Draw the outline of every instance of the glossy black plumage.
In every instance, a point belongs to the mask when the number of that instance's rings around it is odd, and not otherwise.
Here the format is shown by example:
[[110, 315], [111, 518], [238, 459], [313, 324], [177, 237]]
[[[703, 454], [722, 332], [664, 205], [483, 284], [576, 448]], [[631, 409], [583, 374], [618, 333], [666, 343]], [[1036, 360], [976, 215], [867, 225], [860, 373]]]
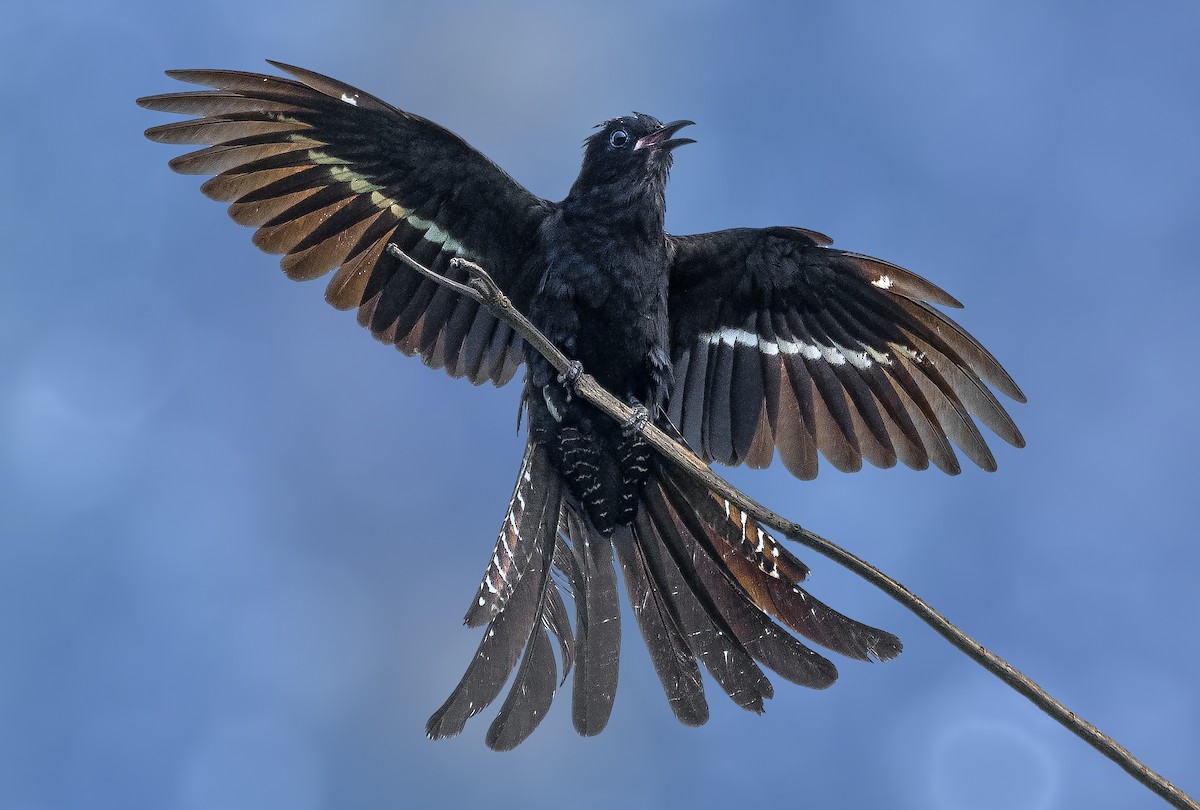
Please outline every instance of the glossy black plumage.
[[[227, 71], [172, 71], [176, 79], [213, 88], [139, 99], [149, 109], [198, 116], [147, 130], [151, 140], [206, 146], [170, 161], [178, 172], [215, 175], [200, 187], [242, 224], [256, 228], [255, 245], [278, 254], [289, 277], [306, 281], [336, 270], [325, 294], [331, 305], [358, 309], [358, 321], [380, 339], [456, 376], [503, 385], [527, 362], [525, 398], [531, 436], [499, 538], [466, 623], [488, 629], [462, 681], [427, 725], [430, 737], [452, 736], [514, 681], [487, 735], [488, 745], [503, 750], [521, 743], [545, 716], [557, 685], [573, 672], [573, 720], [580, 734], [594, 734], [606, 727], [617, 687], [620, 645], [619, 570], [669, 704], [682, 723], [699, 726], [708, 718], [701, 667], [736, 704], [757, 712], [773, 692], [763, 666], [798, 684], [821, 689], [836, 680], [836, 668], [786, 630], [855, 659], [889, 659], [901, 651], [897, 638], [837, 614], [799, 587], [808, 569], [744, 514], [656, 459], [643, 441], [577, 398], [549, 364], [476, 304], [420, 277], [384, 250], [392, 241], [418, 261], [454, 278], [450, 258], [463, 256], [484, 265], [521, 311], [614, 394], [644, 407], [706, 459], [765, 468], [777, 450], [786, 468], [803, 479], [817, 475], [819, 454], [843, 471], [869, 463], [960, 471], [953, 444], [985, 470], [996, 465], [975, 420], [1017, 447], [1024, 440], [988, 386], [1022, 402], [1024, 396], [990, 353], [931, 304], [958, 307], [957, 301], [929, 282], [886, 262], [829, 247], [829, 238], [798, 228], [738, 229], [678, 238], [663, 232], [664, 188], [683, 120], [665, 125], [642, 113], [608, 121], [588, 139], [581, 173], [564, 201], [555, 204], [533, 196], [453, 133], [347, 85], [308, 71], [274, 63], [294, 79]], [[574, 629], [561, 592], [564, 584], [574, 603]]]

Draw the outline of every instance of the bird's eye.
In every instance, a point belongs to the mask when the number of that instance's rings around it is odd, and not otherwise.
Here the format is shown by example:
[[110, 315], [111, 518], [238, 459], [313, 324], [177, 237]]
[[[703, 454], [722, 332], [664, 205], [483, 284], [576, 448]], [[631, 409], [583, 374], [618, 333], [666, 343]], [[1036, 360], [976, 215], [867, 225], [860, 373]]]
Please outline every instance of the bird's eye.
[[617, 148], [622, 148], [629, 142], [629, 134], [624, 129], [616, 129], [610, 136], [609, 142], [612, 147]]

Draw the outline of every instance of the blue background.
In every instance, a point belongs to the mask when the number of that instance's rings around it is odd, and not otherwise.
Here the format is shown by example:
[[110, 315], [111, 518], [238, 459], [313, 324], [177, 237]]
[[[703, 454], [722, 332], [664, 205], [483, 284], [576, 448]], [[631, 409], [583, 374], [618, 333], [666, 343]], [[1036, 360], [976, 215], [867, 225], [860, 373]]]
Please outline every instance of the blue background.
[[184, 89], [161, 70], [209, 66], [263, 71], [266, 56], [324, 71], [455, 129], [536, 193], [559, 200], [576, 175], [582, 139], [597, 121], [632, 110], [698, 121], [669, 186], [668, 228], [677, 233], [790, 223], [830, 233], [840, 246], [890, 259], [933, 279], [967, 304], [959, 319], [997, 354], [1031, 398], [1012, 410], [1030, 445], [1020, 452], [999, 444], [997, 474], [869, 470], [800, 484], [780, 468], [731, 475], [755, 497], [879, 565], [1195, 796], [1200, 794], [1200, 547], [1197, 542], [1196, 239], [1200, 201], [1200, 7], [1189, 3], [798, 3], [789, 8], [727, 2], [566, 4], [133, 2], [23, 3], [0, 23], [0, 273], [0, 806], [11, 810], [464, 807], [755, 806], [933, 808], [1151, 808], [1158, 800], [875, 590], [808, 552], [816, 595], [853, 616], [900, 633], [907, 651], [887, 665], [841, 661], [842, 681], [823, 694], [783, 685], [761, 718], [714, 697], [709, 726], [691, 731], [674, 723], [629, 616], [620, 694], [609, 730], [594, 740], [574, 736], [565, 695], [527, 744], [505, 756], [484, 748], [485, 718], [451, 742], [427, 742], [422, 725], [459, 677], [479, 638], [459, 624], [491, 549], [520, 455], [516, 387], [472, 389], [372, 341], [349, 316], [326, 307], [320, 284], [292, 284], [196, 186], [164, 166], [180, 150], [146, 142], [141, 130], [169, 119], [134, 107], [135, 96]]

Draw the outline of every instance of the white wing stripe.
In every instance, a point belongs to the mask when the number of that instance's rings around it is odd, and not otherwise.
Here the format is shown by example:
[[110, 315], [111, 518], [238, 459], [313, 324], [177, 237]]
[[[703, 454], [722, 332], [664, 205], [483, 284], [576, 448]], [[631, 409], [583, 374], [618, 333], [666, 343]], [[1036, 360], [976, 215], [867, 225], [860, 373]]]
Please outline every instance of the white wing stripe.
[[753, 332], [738, 328], [726, 327], [715, 331], [699, 334], [699, 340], [715, 346], [723, 343], [729, 346], [741, 345], [755, 347], [765, 355], [787, 354], [794, 355], [798, 354], [810, 360], [823, 359], [834, 366], [849, 363], [858, 369], [866, 369], [875, 364], [891, 365], [892, 360], [887, 354], [866, 346], [865, 351], [855, 351], [839, 345], [810, 344], [804, 341], [769, 340]]

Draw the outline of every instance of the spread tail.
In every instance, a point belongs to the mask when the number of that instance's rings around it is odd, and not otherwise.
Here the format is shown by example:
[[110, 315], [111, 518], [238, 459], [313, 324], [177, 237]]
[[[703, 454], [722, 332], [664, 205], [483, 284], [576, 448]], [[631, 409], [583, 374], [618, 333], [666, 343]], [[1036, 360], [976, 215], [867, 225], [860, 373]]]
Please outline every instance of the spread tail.
[[[700, 666], [737, 705], [759, 713], [774, 691], [763, 667], [798, 685], [821, 689], [837, 679], [835, 664], [802, 643], [794, 634], [850, 658], [888, 660], [901, 653], [898, 637], [848, 618], [820, 602], [800, 587], [809, 569], [751, 517], [673, 467], [659, 461], [641, 493], [635, 521], [606, 536], [595, 528], [564, 488], [542, 447], [529, 443], [508, 512], [480, 590], [465, 619], [470, 627], [489, 622], [483, 639], [460, 684], [426, 726], [431, 739], [452, 736], [498, 696], [515, 668], [517, 672], [505, 701], [487, 734], [487, 744], [498, 751], [513, 748], [533, 732], [549, 708], [555, 690], [573, 669], [573, 721], [579, 734], [596, 735], [607, 725], [616, 691], [620, 649], [620, 618], [613, 550], [640, 630], [672, 711], [684, 725], [700, 726], [709, 718]], [[559, 586], [564, 585], [576, 604], [573, 633]], [[560, 679], [550, 636], [556, 639], [563, 673]]]

